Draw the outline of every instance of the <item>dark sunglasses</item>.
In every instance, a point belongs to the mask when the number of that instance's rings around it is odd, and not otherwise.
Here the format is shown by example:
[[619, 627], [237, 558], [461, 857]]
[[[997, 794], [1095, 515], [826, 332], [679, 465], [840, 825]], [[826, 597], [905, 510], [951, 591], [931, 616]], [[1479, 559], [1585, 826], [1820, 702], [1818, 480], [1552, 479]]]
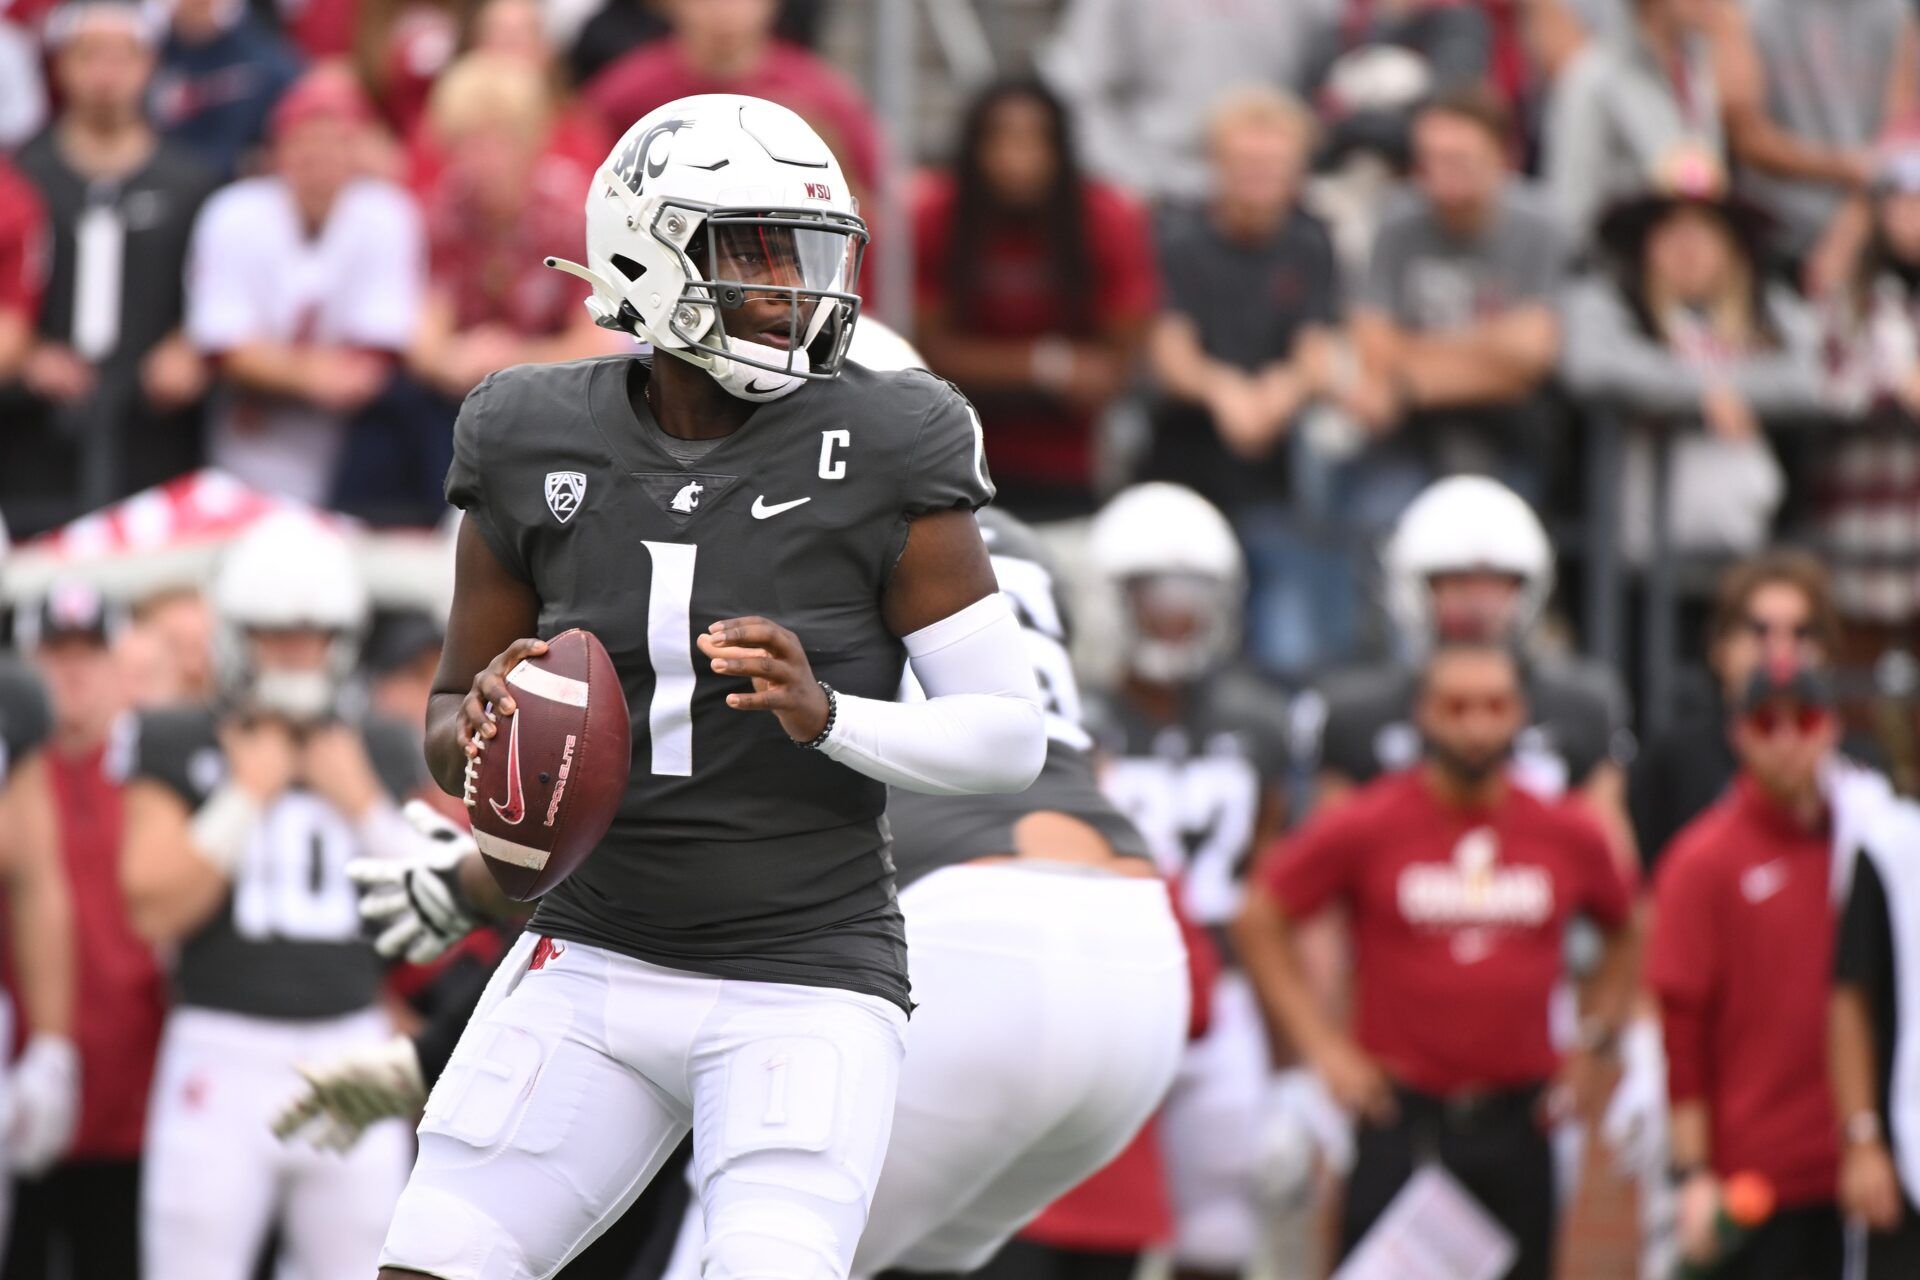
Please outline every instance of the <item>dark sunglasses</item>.
[[1749, 615], [1743, 621], [1744, 628], [1750, 635], [1763, 640], [1772, 635], [1779, 634], [1788, 636], [1797, 643], [1810, 643], [1816, 639], [1815, 628], [1809, 620], [1793, 624], [1775, 623], [1763, 618]]
[[1477, 711], [1483, 714], [1501, 716], [1512, 714], [1518, 705], [1518, 697], [1510, 694], [1497, 694], [1481, 697], [1463, 695], [1444, 695], [1437, 699], [1438, 708], [1444, 716], [1461, 717]]
[[1771, 705], [1762, 705], [1747, 712], [1744, 718], [1746, 725], [1761, 736], [1771, 737], [1780, 727], [1790, 725], [1803, 735], [1814, 733], [1824, 727], [1830, 721], [1832, 712], [1827, 708], [1811, 704], [1801, 704], [1792, 710], [1783, 710]]

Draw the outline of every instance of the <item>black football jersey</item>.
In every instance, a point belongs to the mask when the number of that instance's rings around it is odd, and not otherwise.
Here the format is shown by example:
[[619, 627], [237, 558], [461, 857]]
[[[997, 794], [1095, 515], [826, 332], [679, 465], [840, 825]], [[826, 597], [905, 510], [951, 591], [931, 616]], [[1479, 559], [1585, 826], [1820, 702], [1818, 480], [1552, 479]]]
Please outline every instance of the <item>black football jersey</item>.
[[859, 366], [758, 407], [746, 423], [689, 466], [675, 459], [661, 430], [628, 390], [650, 374], [649, 357], [618, 357], [503, 370], [470, 394], [458, 421], [447, 497], [473, 519], [503, 564], [535, 589], [542, 637], [580, 626], [600, 638], [621, 676], [634, 726], [631, 783], [602, 847], [541, 902], [530, 927], [667, 966], [720, 977], [844, 987], [908, 1004], [903, 936], [883, 822], [886, 786], [790, 742], [774, 715], [730, 709], [724, 699], [746, 682], [714, 674], [693, 640], [718, 619], [762, 614], [795, 632], [818, 678], [847, 694], [892, 699], [900, 684], [905, 650], [881, 619], [880, 598], [916, 515], [982, 505], [992, 497], [976, 416], [953, 387], [925, 372], [878, 373]]
[[[366, 853], [352, 825], [340, 812], [311, 792], [295, 788], [274, 801], [235, 872], [227, 899], [218, 912], [181, 944], [173, 972], [175, 997], [181, 1004], [270, 1018], [309, 1019], [336, 1017], [366, 1008], [375, 1001], [384, 966], [361, 933], [355, 890], [345, 874], [346, 863]], [[131, 751], [130, 777], [158, 782], [177, 795], [190, 810], [197, 809], [227, 776], [227, 766], [211, 708], [184, 707], [140, 712]], [[415, 735], [391, 722], [369, 721], [361, 729], [374, 770], [396, 803], [418, 789], [427, 776]]]
[[[1542, 798], [1553, 799], [1585, 784], [1597, 767], [1610, 761], [1624, 763], [1632, 757], [1632, 738], [1626, 724], [1626, 699], [1616, 676], [1604, 666], [1584, 660], [1530, 662], [1524, 675], [1531, 720], [1514, 744], [1513, 777]], [[1331, 771], [1362, 785], [1383, 773], [1409, 768], [1421, 758], [1422, 743], [1411, 718], [1418, 687], [1418, 673], [1400, 664], [1383, 665], [1333, 674], [1295, 710], [1303, 757], [1319, 770]]]
[[979, 521], [999, 586], [1015, 609], [1045, 702], [1049, 752], [1042, 771], [1025, 793], [941, 797], [891, 788], [887, 808], [898, 880], [902, 888], [935, 870], [981, 858], [1009, 854], [1013, 849], [1013, 827], [1024, 817], [1038, 811], [1060, 812], [1089, 824], [1122, 856], [1150, 857], [1143, 837], [1100, 791], [1090, 750], [1091, 739], [1082, 722], [1082, 701], [1068, 655], [1070, 620], [1050, 558], [1033, 532], [1018, 520], [991, 507], [979, 511]]
[[0, 655], [0, 787], [4, 787], [16, 762], [23, 761], [43, 746], [51, 731], [51, 714], [44, 688], [37, 674], [16, 660]]
[[1180, 719], [1165, 724], [1145, 714], [1119, 691], [1100, 702], [1090, 717], [1106, 759], [1101, 785], [1119, 809], [1137, 825], [1164, 874], [1180, 879], [1184, 904], [1191, 919], [1204, 926], [1222, 927], [1238, 913], [1245, 873], [1253, 858], [1261, 805], [1266, 794], [1282, 787], [1289, 762], [1287, 704], [1281, 692], [1252, 673], [1236, 669], [1220, 673], [1193, 687]]

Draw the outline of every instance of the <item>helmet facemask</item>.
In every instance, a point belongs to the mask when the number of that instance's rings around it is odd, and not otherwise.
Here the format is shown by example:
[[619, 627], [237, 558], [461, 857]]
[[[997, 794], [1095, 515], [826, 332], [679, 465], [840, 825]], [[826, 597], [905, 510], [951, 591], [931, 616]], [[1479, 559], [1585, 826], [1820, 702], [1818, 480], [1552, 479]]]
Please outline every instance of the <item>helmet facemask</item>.
[[1124, 582], [1123, 617], [1130, 669], [1139, 677], [1156, 685], [1185, 686], [1200, 680], [1228, 661], [1239, 643], [1239, 595], [1237, 585], [1209, 575], [1185, 572], [1171, 572], [1135, 576]]

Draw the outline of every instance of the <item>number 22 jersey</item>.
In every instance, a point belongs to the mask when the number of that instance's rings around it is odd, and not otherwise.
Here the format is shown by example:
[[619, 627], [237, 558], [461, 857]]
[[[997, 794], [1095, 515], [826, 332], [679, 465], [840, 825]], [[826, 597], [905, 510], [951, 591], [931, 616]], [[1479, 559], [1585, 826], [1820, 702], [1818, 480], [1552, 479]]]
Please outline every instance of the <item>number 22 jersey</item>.
[[992, 496], [972, 407], [946, 383], [924, 372], [878, 373], [857, 365], [757, 408], [743, 426], [689, 464], [643, 406], [650, 358], [625, 356], [505, 370], [480, 385], [462, 406], [447, 489], [508, 571], [530, 584], [539, 600], [538, 635], [584, 627], [603, 641], [621, 677], [633, 723], [632, 780], [606, 839], [577, 872], [543, 898], [529, 927], [673, 968], [723, 977], [841, 987], [908, 1004], [904, 943], [884, 820], [885, 786], [791, 742], [773, 714], [732, 710], [724, 699], [747, 682], [715, 674], [693, 640], [717, 620], [761, 614], [795, 632], [817, 677], [845, 694], [891, 699], [899, 685], [905, 650], [881, 619], [880, 600], [915, 516], [984, 505]]

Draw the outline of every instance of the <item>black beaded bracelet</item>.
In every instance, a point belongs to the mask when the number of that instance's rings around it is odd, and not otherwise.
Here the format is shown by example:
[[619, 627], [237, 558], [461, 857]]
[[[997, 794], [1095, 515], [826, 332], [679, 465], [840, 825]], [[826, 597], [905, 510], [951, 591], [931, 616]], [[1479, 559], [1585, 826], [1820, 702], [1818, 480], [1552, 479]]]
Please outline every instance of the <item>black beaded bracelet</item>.
[[820, 733], [810, 740], [804, 742], [793, 740], [795, 745], [804, 749], [817, 750], [824, 746], [834, 728], [837, 717], [837, 692], [824, 681], [817, 681], [827, 697], [828, 709], [826, 720]]

